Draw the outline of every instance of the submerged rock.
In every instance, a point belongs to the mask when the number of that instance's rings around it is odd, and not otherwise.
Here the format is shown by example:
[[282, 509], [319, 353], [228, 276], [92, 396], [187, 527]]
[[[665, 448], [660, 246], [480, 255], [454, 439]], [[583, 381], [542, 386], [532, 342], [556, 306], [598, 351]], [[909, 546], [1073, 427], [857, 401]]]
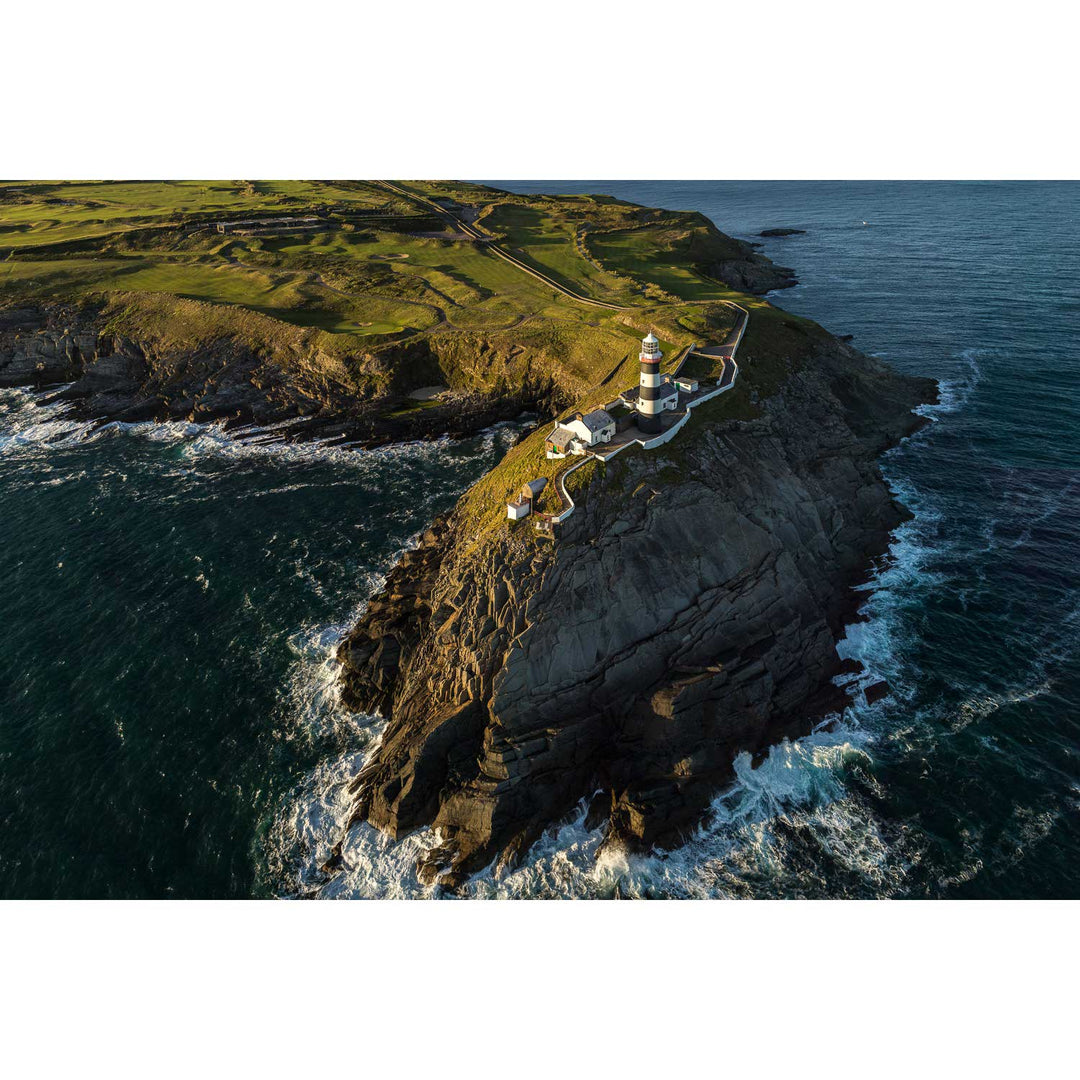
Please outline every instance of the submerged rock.
[[760, 238], [770, 238], [783, 237], [795, 235], [805, 235], [807, 230], [792, 228], [778, 227], [780, 228], [771, 228], [763, 230], [757, 234]]

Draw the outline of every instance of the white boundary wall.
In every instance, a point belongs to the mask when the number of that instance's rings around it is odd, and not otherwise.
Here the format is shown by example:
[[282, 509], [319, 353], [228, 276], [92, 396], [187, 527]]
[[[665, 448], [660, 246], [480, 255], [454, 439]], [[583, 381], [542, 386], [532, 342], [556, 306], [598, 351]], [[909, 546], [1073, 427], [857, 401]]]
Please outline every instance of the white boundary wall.
[[638, 445], [647, 450], [656, 448], [668, 442], [677, 434], [690, 418], [693, 409], [706, 402], [733, 388], [738, 374], [738, 366], [734, 359], [730, 359], [734, 369], [731, 380], [724, 386], [702, 395], [687, 405], [685, 414], [674, 424], [660, 435], [648, 440], [642, 439], [631, 440], [609, 452], [593, 455], [603, 461], [609, 461], [628, 447]]
[[[558, 491], [568, 505], [560, 514], [551, 517], [551, 524], [558, 524], [568, 519], [576, 507], [565, 486], [565, 480], [572, 472], [594, 458], [606, 463], [628, 447], [638, 445], [649, 451], [669, 442], [688, 421], [694, 408], [733, 388], [740, 370], [734, 356], [741, 341], [749, 319], [749, 313], [739, 305], [730, 304], [743, 314], [743, 318], [732, 346], [732, 355], [728, 358], [733, 367], [731, 379], [726, 385], [720, 386], [688, 403], [684, 416], [659, 436], [649, 440], [634, 439], [602, 455], [591, 451], [580, 461], [562, 473], [558, 480]], [[692, 344], [673, 374], [674, 379], [696, 347]], [[619, 401], [618, 397], [609, 407], [614, 407]]]

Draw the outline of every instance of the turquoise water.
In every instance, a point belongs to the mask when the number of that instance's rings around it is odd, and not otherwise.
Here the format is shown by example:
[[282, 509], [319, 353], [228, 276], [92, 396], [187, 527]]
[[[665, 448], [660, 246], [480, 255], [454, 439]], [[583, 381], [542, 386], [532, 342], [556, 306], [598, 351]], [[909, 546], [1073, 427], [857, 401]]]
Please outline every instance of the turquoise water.
[[[601, 190], [643, 203], [701, 210], [736, 236], [777, 225], [807, 228], [807, 235], [764, 242], [766, 254], [796, 269], [802, 284], [774, 298], [905, 370], [942, 379], [942, 403], [926, 410], [933, 423], [883, 460], [888, 479], [918, 516], [903, 529], [842, 649], [893, 686], [892, 696], [798, 742], [779, 745], [757, 769], [745, 758], [697, 837], [676, 852], [641, 858], [597, 853], [600, 838], [579, 820], [546, 835], [522, 868], [499, 879], [481, 874], [467, 890], [477, 896], [816, 896], [977, 897], [1076, 896], [1080, 847], [1080, 421], [1077, 316], [1080, 311], [1080, 186], [1063, 184], [587, 182], [508, 185], [521, 190]], [[395, 845], [359, 826], [344, 845], [345, 871], [329, 882], [319, 871], [348, 811], [344, 787], [381, 729], [377, 719], [346, 713], [336, 701], [332, 645], [408, 539], [494, 461], [513, 435], [503, 428], [464, 445], [434, 444], [372, 452], [239, 448], [210, 429], [113, 427], [96, 434], [57, 426], [20, 391], [0, 395], [0, 627], [0, 894], [7, 896], [422, 896], [411, 868], [416, 853], [434, 840], [424, 831]]]

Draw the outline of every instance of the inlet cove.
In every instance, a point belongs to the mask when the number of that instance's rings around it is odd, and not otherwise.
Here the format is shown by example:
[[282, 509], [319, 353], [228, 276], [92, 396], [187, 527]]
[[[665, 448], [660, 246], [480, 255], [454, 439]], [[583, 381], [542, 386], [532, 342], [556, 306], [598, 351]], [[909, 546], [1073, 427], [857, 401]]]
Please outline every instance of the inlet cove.
[[[1071, 724], [1078, 688], [1076, 423], [1067, 293], [1080, 279], [1077, 259], [1064, 257], [1075, 186], [852, 183], [481, 183], [400, 181], [19, 182], [0, 184], [0, 562], [9, 585], [0, 608], [10, 644], [0, 661], [0, 809], [5, 826], [0, 891], [6, 897], [1060, 896], [1077, 843]], [[1029, 373], [1023, 401], [1007, 385], [1017, 363]]]

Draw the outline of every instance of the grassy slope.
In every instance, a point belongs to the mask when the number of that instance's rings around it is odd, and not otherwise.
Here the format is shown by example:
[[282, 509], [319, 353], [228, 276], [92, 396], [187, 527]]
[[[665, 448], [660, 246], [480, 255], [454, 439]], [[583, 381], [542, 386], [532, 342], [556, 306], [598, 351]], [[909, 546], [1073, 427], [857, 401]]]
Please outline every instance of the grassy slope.
[[[113, 327], [150, 332], [163, 345], [231, 336], [254, 346], [314, 354], [350, 373], [350, 385], [366, 378], [383, 380], [369, 392], [387, 393], [386, 372], [361, 360], [407, 342], [427, 342], [452, 386], [499, 391], [531, 364], [549, 371], [567, 397], [586, 407], [601, 404], [635, 381], [638, 341], [650, 329], [656, 332], [670, 361], [690, 342], [721, 342], [731, 324], [731, 310], [708, 301], [734, 300], [752, 310], [739, 387], [715, 405], [733, 412], [749, 409], [748, 381], [767, 393], [777, 373], [753, 368], [752, 358], [773, 356], [796, 320], [707, 276], [708, 266], [739, 255], [738, 247], [699, 215], [644, 208], [604, 196], [524, 196], [453, 182], [408, 181], [405, 190], [452, 203], [481, 230], [557, 281], [594, 297], [627, 306], [621, 311], [593, 308], [571, 300], [459, 235], [402, 232], [405, 222], [364, 221], [359, 214], [421, 215], [419, 207], [374, 184], [355, 182], [184, 181], [0, 184], [0, 304], [37, 299], [103, 297]], [[502, 501], [523, 481], [567, 467], [543, 458], [541, 432], [521, 443], [465, 500], [465, 518], [480, 535], [502, 526]], [[254, 216], [304, 216], [314, 213], [329, 216], [325, 231], [248, 236], [218, 234], [210, 223]], [[432, 381], [432, 371], [419, 366], [415, 385]], [[406, 371], [396, 388], [411, 381]]]
[[[557, 378], [571, 394], [586, 391], [635, 350], [638, 337], [652, 327], [676, 349], [700, 332], [694, 311], [662, 306], [672, 300], [627, 275], [602, 269], [578, 240], [582, 228], [604, 230], [638, 222], [643, 209], [606, 198], [527, 198], [462, 184], [412, 183], [413, 190], [473, 207], [481, 226], [561, 281], [615, 302], [655, 309], [620, 312], [584, 307], [460, 237], [414, 235], [355, 220], [356, 212], [419, 213], [417, 208], [384, 189], [364, 182], [187, 182], [13, 183], [0, 186], [0, 303], [39, 298], [76, 299], [93, 295], [161, 297], [162, 311], [176, 311], [172, 297], [236, 309], [236, 323], [253, 333], [242, 309], [320, 332], [320, 347], [335, 353], [373, 352], [406, 338], [430, 335], [440, 355], [456, 349], [445, 337], [456, 332], [490, 335], [513, 329], [514, 344], [557, 368]], [[203, 224], [258, 215], [302, 216], [318, 211], [353, 217], [318, 233], [248, 236], [222, 235]], [[490, 383], [481, 371], [456, 365], [465, 382]], [[686, 218], [660, 214], [659, 222]]]

